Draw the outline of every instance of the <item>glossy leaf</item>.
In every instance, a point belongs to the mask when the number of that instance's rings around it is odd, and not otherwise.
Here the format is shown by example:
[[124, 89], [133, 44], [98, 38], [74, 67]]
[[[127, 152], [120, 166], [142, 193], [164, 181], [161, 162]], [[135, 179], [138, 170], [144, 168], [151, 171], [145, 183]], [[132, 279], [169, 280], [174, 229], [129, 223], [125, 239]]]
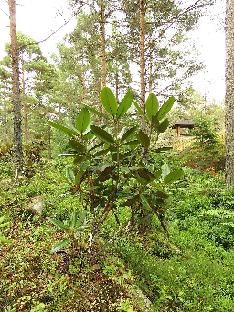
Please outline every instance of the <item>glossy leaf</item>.
[[159, 107], [159, 103], [157, 98], [155, 94], [154, 93], [150, 93], [146, 101], [145, 106], [146, 113], [149, 119], [152, 120], [152, 117], [156, 115], [158, 111]]
[[141, 130], [140, 130], [137, 136], [139, 141], [144, 148], [147, 149], [149, 148], [150, 144], [150, 139], [146, 133]]
[[118, 108], [116, 116], [120, 118], [121, 117], [128, 111], [132, 104], [134, 97], [133, 92], [130, 90], [129, 90], [124, 97], [120, 104]]
[[172, 171], [164, 178], [164, 182], [167, 184], [172, 183], [176, 181], [184, 176], [184, 172], [183, 169], [177, 169], [173, 171]]
[[93, 157], [96, 157], [108, 154], [110, 152], [110, 148], [106, 148], [108, 149], [103, 149], [93, 154]]
[[106, 87], [104, 87], [101, 91], [101, 101], [103, 106], [107, 112], [113, 116], [115, 116], [117, 112], [118, 107], [116, 99], [113, 93], [110, 88]]
[[106, 167], [104, 170], [103, 169], [100, 173], [98, 177], [99, 177], [100, 182], [103, 182], [109, 179], [111, 176], [114, 169], [114, 166], [110, 166]]
[[146, 168], [140, 168], [133, 170], [133, 173], [137, 180], [142, 184], [146, 184], [151, 182], [156, 179], [155, 175]]
[[75, 155], [75, 157], [73, 161], [74, 166], [75, 165], [79, 164], [84, 160], [86, 159], [86, 155]]
[[59, 123], [58, 122], [48, 121], [49, 125], [50, 125], [58, 130], [71, 137], [73, 137], [79, 135], [79, 132], [74, 129], [70, 128]]
[[104, 119], [108, 119], [109, 117], [109, 115], [101, 112], [96, 109], [93, 107], [91, 107], [87, 105], [83, 106], [89, 110], [89, 112], [90, 112]]
[[161, 168], [162, 170], [162, 178], [164, 179], [170, 172], [170, 166], [169, 168], [168, 164], [165, 163]]
[[163, 119], [164, 119], [164, 118], [169, 111], [170, 113], [170, 111], [172, 108], [176, 100], [174, 96], [173, 96], [169, 98], [162, 106], [158, 112], [157, 117], [157, 118], [159, 121]]
[[53, 247], [50, 252], [52, 254], [59, 252], [62, 248], [63, 249], [68, 246], [71, 242], [69, 239], [65, 239], [59, 242], [54, 246]]
[[158, 132], [160, 133], [164, 133], [168, 127], [169, 125], [169, 120], [166, 118], [163, 122], [159, 124], [158, 128]]
[[69, 142], [69, 146], [75, 151], [80, 153], [78, 154], [83, 154], [87, 151], [86, 150], [85, 146], [78, 141], [79, 140], [74, 139], [70, 139]]
[[145, 115], [143, 110], [140, 106], [136, 101], [133, 101], [133, 103], [139, 115], [145, 118]]
[[82, 109], [78, 115], [76, 121], [76, 127], [80, 133], [84, 133], [86, 131], [90, 124], [90, 114], [89, 110], [85, 107], [86, 108], [82, 108]]
[[138, 194], [136, 195], [135, 195], [132, 197], [127, 199], [122, 205], [124, 206], [131, 207], [135, 205], [135, 204], [139, 202], [139, 198], [140, 198]]
[[168, 199], [169, 195], [163, 191], [159, 190], [155, 192], [156, 196], [156, 201], [161, 205], [165, 204], [166, 200]]
[[139, 140], [130, 140], [132, 141], [128, 141], [125, 143], [123, 144], [131, 147], [133, 146], [134, 147], [138, 145], [139, 145], [140, 141], [139, 143]]
[[93, 125], [91, 126], [91, 130], [98, 138], [107, 143], [113, 144], [114, 142], [114, 140], [111, 134], [110, 134], [100, 127]]
[[152, 209], [146, 197], [142, 194], [141, 196], [140, 194], [141, 202], [146, 211], [150, 212], [151, 210], [152, 212]]
[[130, 138], [135, 132], [136, 131], [138, 127], [136, 126], [135, 126], [131, 128], [126, 131], [122, 136], [121, 141], [123, 142]]
[[75, 175], [73, 169], [69, 167], [67, 167], [66, 170], [66, 177], [69, 183], [74, 184], [75, 184]]

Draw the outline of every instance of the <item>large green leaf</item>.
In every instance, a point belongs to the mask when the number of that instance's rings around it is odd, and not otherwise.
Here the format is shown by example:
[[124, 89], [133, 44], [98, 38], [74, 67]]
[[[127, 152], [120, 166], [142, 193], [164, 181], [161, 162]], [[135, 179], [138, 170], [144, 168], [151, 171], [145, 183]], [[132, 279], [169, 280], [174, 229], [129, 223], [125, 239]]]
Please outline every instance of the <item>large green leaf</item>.
[[133, 174], [136, 178], [141, 184], [146, 184], [151, 182], [155, 180], [155, 175], [146, 168], [142, 167], [143, 168], [138, 168], [132, 171]]
[[139, 140], [130, 140], [132, 141], [128, 141], [124, 143], [124, 145], [132, 147], [134, 147], [140, 144]]
[[134, 95], [132, 91], [130, 90], [129, 90], [124, 97], [119, 106], [117, 112], [117, 117], [119, 117], [119, 118], [123, 116], [128, 110], [131, 106], [134, 98]]
[[73, 150], [80, 154], [84, 154], [86, 151], [86, 147], [77, 140], [75, 139], [70, 139], [69, 141], [69, 145], [72, 149]]
[[50, 125], [55, 128], [67, 135], [71, 137], [73, 137], [79, 135], [79, 132], [74, 129], [68, 127], [61, 124], [57, 122], [52, 121], [48, 121], [49, 125]]
[[93, 154], [93, 157], [97, 157], [102, 156], [107, 154], [112, 150], [109, 148], [103, 148], [103, 149]]
[[163, 120], [166, 115], [172, 108], [176, 100], [174, 96], [173, 96], [169, 98], [162, 106], [158, 112], [157, 117], [158, 120]]
[[66, 177], [69, 183], [74, 184], [75, 184], [76, 178], [75, 180], [75, 175], [73, 169], [69, 167], [67, 167], [66, 170]]
[[170, 170], [171, 172], [170, 168], [167, 163], [164, 163], [161, 168], [162, 170], [162, 179], [164, 179], [168, 174], [169, 176]]
[[106, 87], [104, 87], [101, 91], [101, 98], [102, 104], [106, 111], [113, 116], [115, 116], [117, 112], [118, 107], [116, 99], [113, 93], [110, 88]]
[[59, 242], [54, 246], [53, 247], [50, 252], [52, 254], [59, 252], [60, 250], [68, 246], [71, 242], [69, 239], [65, 239]]
[[150, 93], [146, 101], [145, 105], [146, 113], [149, 119], [152, 120], [152, 117], [156, 115], [158, 111], [159, 107], [159, 103], [157, 98], [155, 94], [154, 93]]
[[100, 117], [100, 118], [107, 119], [109, 118], [109, 115], [101, 112], [96, 109], [93, 107], [91, 107], [87, 105], [83, 106], [89, 110], [89, 112], [90, 112]]
[[183, 169], [177, 169], [175, 170], [170, 172], [164, 179], [164, 183], [168, 184], [172, 183], [176, 181], [184, 176], [184, 172]]
[[146, 197], [142, 194], [141, 196], [140, 194], [141, 202], [143, 206], [147, 212], [151, 212], [152, 210], [152, 208], [149, 203]]
[[141, 130], [139, 131], [137, 136], [139, 141], [145, 149], [148, 149], [150, 145], [150, 139], [146, 133]]
[[169, 125], [169, 120], [166, 118], [164, 121], [159, 124], [158, 128], [158, 132], [160, 133], [164, 133], [168, 127]]
[[122, 136], [121, 141], [123, 142], [130, 138], [135, 132], [136, 131], [138, 127], [136, 126], [135, 126], [131, 128], [126, 131]]
[[90, 114], [89, 110], [85, 107], [86, 108], [82, 108], [82, 109], [78, 115], [76, 121], [76, 127], [80, 133], [81, 133], [85, 132], [90, 124]]
[[143, 110], [140, 106], [136, 101], [133, 101], [133, 103], [139, 115], [145, 118], [145, 115]]
[[107, 143], [112, 144], [114, 143], [114, 139], [113, 138], [110, 134], [100, 127], [93, 125], [91, 125], [91, 130], [98, 138]]

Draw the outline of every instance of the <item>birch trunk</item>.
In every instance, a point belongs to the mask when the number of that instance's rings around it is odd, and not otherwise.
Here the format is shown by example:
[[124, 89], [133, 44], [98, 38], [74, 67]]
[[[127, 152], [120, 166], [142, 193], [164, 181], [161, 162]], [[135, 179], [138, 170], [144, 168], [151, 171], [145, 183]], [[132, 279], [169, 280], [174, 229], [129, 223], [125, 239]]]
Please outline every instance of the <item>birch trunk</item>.
[[16, 180], [23, 172], [23, 157], [22, 138], [21, 125], [22, 121], [21, 110], [20, 87], [19, 78], [19, 66], [18, 53], [16, 33], [16, 0], [8, 0], [10, 24], [11, 49], [12, 62], [13, 84], [13, 100], [14, 122], [14, 140], [16, 159]]
[[227, 0], [226, 27], [226, 54], [227, 52], [226, 59], [226, 95], [225, 99], [226, 109], [226, 182], [228, 187], [234, 186], [234, 0]]

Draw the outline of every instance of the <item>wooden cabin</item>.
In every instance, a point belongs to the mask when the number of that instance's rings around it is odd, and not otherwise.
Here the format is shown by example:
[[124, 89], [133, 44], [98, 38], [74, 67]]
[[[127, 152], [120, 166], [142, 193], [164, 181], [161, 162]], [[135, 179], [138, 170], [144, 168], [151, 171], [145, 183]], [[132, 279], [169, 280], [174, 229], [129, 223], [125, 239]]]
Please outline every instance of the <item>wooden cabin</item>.
[[191, 120], [181, 120], [176, 122], [175, 122], [173, 126], [172, 127], [172, 128], [177, 130], [176, 131], [177, 136], [180, 136], [180, 130], [183, 129], [193, 129], [195, 126], [194, 122]]

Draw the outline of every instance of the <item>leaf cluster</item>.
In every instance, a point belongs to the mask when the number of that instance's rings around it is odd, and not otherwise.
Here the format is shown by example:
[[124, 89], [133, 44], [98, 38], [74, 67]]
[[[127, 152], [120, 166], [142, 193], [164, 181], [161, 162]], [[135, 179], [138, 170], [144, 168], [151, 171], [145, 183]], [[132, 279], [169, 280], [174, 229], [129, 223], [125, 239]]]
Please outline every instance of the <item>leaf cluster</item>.
[[[183, 169], [178, 169], [171, 171], [168, 165], [166, 172], [162, 154], [170, 149], [170, 147], [158, 147], [158, 137], [170, 126], [167, 117], [176, 99], [171, 96], [161, 107], [155, 94], [151, 93], [148, 97], [145, 104], [145, 112], [137, 103], [131, 90], [128, 91], [119, 104], [112, 91], [107, 87], [103, 87], [100, 96], [103, 112], [101, 113], [88, 106], [83, 107], [76, 118], [74, 125], [67, 125], [53, 121], [49, 121], [50, 125], [59, 130], [69, 137], [68, 147], [63, 156], [73, 157], [73, 166], [67, 168], [67, 178], [71, 185], [71, 190], [81, 196], [84, 207], [92, 212], [95, 217], [93, 228], [93, 234], [97, 232], [111, 210], [119, 223], [117, 211], [119, 205], [131, 207], [132, 213], [132, 222], [136, 221], [140, 215], [157, 214], [159, 218], [163, 220], [167, 197], [166, 189], [169, 184], [174, 182], [183, 176]], [[95, 115], [97, 122], [93, 122], [92, 115]], [[160, 157], [161, 161], [157, 162]], [[144, 126], [140, 126], [141, 122]]]

